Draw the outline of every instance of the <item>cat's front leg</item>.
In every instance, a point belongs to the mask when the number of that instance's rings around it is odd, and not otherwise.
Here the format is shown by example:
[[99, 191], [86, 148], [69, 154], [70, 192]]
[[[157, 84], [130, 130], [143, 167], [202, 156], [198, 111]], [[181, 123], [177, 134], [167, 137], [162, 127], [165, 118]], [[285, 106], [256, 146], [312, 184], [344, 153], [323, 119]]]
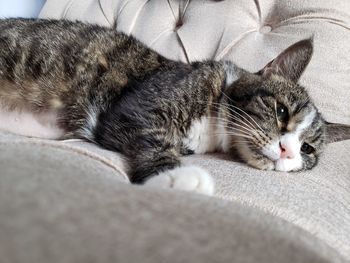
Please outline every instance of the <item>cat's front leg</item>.
[[275, 169], [275, 165], [273, 161], [263, 155], [258, 153], [259, 152], [254, 152], [245, 144], [240, 144], [235, 147], [235, 148], [231, 149], [232, 151], [236, 151], [239, 153], [239, 157], [246, 163], [251, 166], [257, 169], [264, 170], [273, 170]]
[[258, 155], [253, 158], [246, 160], [247, 164], [257, 169], [263, 170], [267, 170], [267, 171], [276, 169], [275, 168], [275, 166], [274, 162], [269, 159], [268, 158], [261, 155]]
[[129, 173], [130, 179], [132, 183], [143, 184], [150, 186], [162, 188], [169, 188], [195, 192], [203, 194], [212, 195], [214, 192], [214, 182], [211, 176], [204, 169], [194, 166], [186, 166], [182, 165], [179, 159], [180, 155], [177, 148], [159, 132], [153, 131], [147, 134], [144, 133], [133, 141], [133, 143], [126, 147], [131, 169]]
[[203, 194], [210, 195], [214, 195], [214, 182], [212, 178], [207, 171], [199, 167], [193, 166], [180, 166], [175, 168], [166, 170], [151, 178], [145, 182], [146, 185], [155, 187], [164, 188], [170, 188], [188, 191], [192, 191]]

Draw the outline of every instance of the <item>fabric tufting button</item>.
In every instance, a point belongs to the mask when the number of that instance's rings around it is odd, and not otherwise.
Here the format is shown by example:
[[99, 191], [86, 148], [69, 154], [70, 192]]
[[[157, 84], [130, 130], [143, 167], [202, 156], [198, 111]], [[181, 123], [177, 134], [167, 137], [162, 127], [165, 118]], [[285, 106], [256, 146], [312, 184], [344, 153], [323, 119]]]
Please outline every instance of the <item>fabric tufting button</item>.
[[183, 21], [184, 20], [180, 19], [176, 22], [175, 29], [176, 30], [183, 26]]
[[269, 25], [264, 25], [266, 26], [262, 26], [259, 31], [260, 33], [265, 34], [266, 34], [272, 31], [272, 27]]

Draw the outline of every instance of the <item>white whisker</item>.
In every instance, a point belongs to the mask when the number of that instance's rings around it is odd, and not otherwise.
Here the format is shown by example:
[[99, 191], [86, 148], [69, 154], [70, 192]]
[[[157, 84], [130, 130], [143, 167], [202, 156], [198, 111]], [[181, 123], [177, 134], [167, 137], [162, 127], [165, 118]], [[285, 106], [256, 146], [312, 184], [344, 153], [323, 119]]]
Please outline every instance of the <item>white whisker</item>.
[[[251, 119], [258, 127], [259, 128], [260, 128], [262, 132], [264, 132], [260, 125], [254, 120], [255, 119], [250, 116], [250, 115], [240, 108], [234, 105], [229, 105], [239, 110]], [[230, 99], [223, 91], [222, 93], [225, 97], [231, 101], [233, 100], [231, 99]]]

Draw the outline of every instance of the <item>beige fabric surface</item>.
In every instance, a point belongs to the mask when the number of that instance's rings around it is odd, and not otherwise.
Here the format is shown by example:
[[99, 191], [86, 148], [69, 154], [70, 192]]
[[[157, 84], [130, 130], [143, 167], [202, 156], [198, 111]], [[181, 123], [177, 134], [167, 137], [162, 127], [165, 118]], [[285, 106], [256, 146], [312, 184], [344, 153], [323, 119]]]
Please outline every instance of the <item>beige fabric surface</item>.
[[176, 192], [129, 185], [122, 182], [116, 171], [89, 157], [64, 149], [41, 144], [0, 142], [0, 263], [61, 263], [116, 262], [145, 263], [178, 262], [204, 263], [221, 262], [259, 262], [263, 263], [284, 262], [288, 263], [303, 262], [347, 262], [334, 250], [310, 234], [284, 221], [263, 212], [231, 202], [189, 193]]

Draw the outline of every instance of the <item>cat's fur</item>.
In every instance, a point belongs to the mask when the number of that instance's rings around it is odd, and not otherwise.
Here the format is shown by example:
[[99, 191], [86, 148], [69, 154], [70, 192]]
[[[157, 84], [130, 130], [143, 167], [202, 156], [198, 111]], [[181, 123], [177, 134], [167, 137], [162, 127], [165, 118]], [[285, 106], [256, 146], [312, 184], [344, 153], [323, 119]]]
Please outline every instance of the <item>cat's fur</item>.
[[[55, 139], [68, 138], [83, 138], [110, 150], [121, 152], [129, 162], [129, 175], [132, 182], [166, 186], [208, 193], [213, 193], [213, 183], [209, 175], [199, 167], [181, 167], [180, 156], [185, 153], [203, 153], [211, 151], [223, 151], [236, 154], [249, 165], [262, 169], [289, 171], [313, 168], [325, 144], [326, 124], [305, 90], [297, 82], [312, 56], [312, 40], [305, 40], [293, 45], [258, 73], [249, 73], [228, 62], [205, 61], [186, 64], [169, 60], [146, 47], [134, 38], [104, 27], [76, 22], [50, 20], [0, 19], [0, 128], [26, 135]], [[305, 154], [305, 143], [311, 146]], [[341, 126], [346, 133], [348, 128]], [[43, 127], [43, 133], [38, 132]]]

